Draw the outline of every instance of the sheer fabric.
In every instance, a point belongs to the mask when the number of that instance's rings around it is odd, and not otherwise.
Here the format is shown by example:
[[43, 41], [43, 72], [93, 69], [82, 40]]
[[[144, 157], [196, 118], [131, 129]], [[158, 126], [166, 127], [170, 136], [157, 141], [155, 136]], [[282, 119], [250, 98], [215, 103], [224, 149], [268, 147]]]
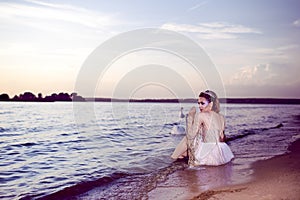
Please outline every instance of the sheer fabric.
[[192, 110], [187, 117], [187, 136], [186, 134], [187, 142], [187, 146], [189, 159], [188, 163], [190, 166], [205, 165], [221, 165], [230, 162], [234, 157], [232, 152], [228, 145], [224, 142], [220, 142], [220, 137], [222, 130], [218, 130], [213, 127], [208, 127], [202, 126], [204, 125], [199, 126], [199, 120], [200, 114], [196, 114]]

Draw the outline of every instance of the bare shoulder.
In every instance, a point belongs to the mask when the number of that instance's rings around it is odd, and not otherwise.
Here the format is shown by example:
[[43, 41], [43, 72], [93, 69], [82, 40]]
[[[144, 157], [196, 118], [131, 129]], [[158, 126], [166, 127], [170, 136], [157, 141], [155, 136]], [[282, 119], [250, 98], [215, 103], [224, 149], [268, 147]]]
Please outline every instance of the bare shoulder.
[[220, 114], [221, 113], [216, 113], [218, 116], [221, 122], [224, 123], [225, 122], [225, 118], [224, 115]]
[[225, 118], [223, 114], [217, 113], [220, 117], [221, 119], [225, 120]]

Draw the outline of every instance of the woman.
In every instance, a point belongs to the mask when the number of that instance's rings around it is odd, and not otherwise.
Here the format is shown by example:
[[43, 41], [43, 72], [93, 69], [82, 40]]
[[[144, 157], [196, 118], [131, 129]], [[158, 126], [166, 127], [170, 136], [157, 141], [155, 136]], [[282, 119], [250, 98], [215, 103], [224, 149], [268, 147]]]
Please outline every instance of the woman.
[[225, 126], [225, 121], [223, 116], [219, 114], [220, 108], [219, 101], [217, 95], [213, 91], [207, 90], [205, 92], [201, 92], [199, 96], [198, 102], [200, 113], [196, 113], [195, 106], [191, 109], [187, 117], [187, 134], [181, 141], [176, 148], [171, 157], [174, 159], [183, 158], [188, 155], [189, 159], [189, 166], [206, 165], [221, 165], [229, 162], [234, 157], [228, 145], [224, 142], [225, 138], [224, 132]]

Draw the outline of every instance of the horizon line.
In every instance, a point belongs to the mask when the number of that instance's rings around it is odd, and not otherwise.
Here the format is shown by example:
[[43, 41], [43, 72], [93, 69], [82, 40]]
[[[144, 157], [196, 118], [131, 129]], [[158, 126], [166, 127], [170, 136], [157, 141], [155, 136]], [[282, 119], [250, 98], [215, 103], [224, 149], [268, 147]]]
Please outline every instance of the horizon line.
[[[82, 96], [76, 92], [69, 92], [71, 93], [65, 92], [55, 92], [50, 95], [45, 95], [44, 97], [40, 91], [37, 96], [33, 93], [28, 91], [17, 95], [13, 95], [12, 99], [7, 93], [0, 93], [0, 97], [6, 97], [4, 99], [0, 98], [0, 101], [5, 99], [8, 100], [12, 100], [16, 97], [20, 97], [27, 93], [27, 95], [29, 94], [34, 98], [40, 98], [38, 99], [59, 95], [67, 95], [70, 97], [74, 96], [81, 97], [88, 101], [96, 100], [101, 101], [113, 101], [111, 100], [118, 101], [177, 101], [192, 101], [198, 98], [199, 97], [182, 97], [178, 98], [164, 97], [154, 97], [134, 98], [114, 97], [103, 97], [99, 96], [95, 97], [88, 97]], [[229, 100], [297, 100], [295, 101], [300, 100], [300, 98], [294, 97], [220, 97], [218, 98], [220, 101]]]

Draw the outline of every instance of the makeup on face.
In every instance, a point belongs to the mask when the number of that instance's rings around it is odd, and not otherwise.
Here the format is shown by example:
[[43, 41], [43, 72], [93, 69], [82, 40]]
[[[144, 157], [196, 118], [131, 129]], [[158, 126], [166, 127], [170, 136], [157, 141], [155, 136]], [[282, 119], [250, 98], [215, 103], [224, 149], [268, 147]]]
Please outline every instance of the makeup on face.
[[203, 108], [207, 107], [209, 103], [207, 100], [201, 100], [203, 101], [198, 101], [198, 105], [202, 107]]

